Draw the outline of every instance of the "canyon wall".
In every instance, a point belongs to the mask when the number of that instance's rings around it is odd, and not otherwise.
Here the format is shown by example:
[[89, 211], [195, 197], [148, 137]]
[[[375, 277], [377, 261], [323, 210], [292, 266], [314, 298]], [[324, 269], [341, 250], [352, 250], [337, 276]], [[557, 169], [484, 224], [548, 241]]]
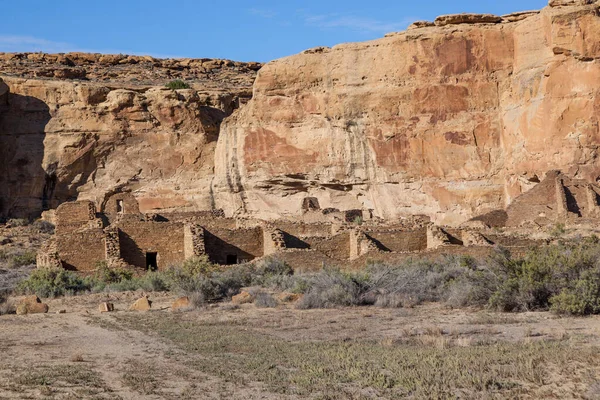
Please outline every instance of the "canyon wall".
[[267, 218], [300, 213], [303, 197], [317, 197], [321, 207], [371, 209], [377, 217], [392, 218], [424, 213], [439, 223], [456, 224], [482, 213], [506, 207], [514, 198], [533, 187], [549, 170], [558, 169], [573, 177], [595, 182], [600, 174], [598, 159], [600, 103], [600, 20], [598, 2], [557, 0], [540, 12], [529, 12], [500, 17], [485, 15], [464, 15], [440, 17], [434, 23], [420, 22], [403, 31], [375, 41], [315, 49], [266, 64], [259, 72], [251, 101], [223, 124], [216, 150], [214, 191], [216, 206], [224, 208], [228, 215], [249, 214]]
[[[0, 217], [33, 217], [68, 200], [94, 200], [99, 207], [115, 192], [127, 191], [137, 198], [142, 212], [207, 210], [222, 208], [228, 216], [242, 215], [267, 219], [301, 215], [304, 198], [316, 198], [321, 208], [372, 210], [372, 215], [389, 219], [423, 214], [442, 224], [458, 224], [483, 213], [506, 208], [515, 198], [534, 187], [551, 170], [560, 170], [572, 179], [595, 182], [600, 175], [598, 159], [600, 102], [600, 3], [589, 0], [552, 0], [544, 10], [502, 16], [466, 14], [440, 17], [434, 22], [416, 22], [406, 32], [392, 33], [379, 40], [316, 49], [265, 64], [203, 59], [160, 60], [149, 57], [72, 53], [58, 54], [0, 54], [0, 184]], [[163, 86], [174, 78], [190, 82], [190, 89], [170, 90]]]
[[[26, 54], [0, 54], [0, 67], [4, 75], [0, 95], [0, 217], [37, 217], [43, 210], [53, 209], [63, 202], [73, 200], [94, 200], [100, 207], [107, 197], [116, 192], [125, 191], [135, 193], [143, 212], [179, 210], [195, 211], [214, 208], [211, 193], [215, 148], [221, 121], [250, 96], [250, 87], [259, 64], [230, 63], [219, 60], [154, 60], [142, 57], [83, 55], [77, 53], [64, 55]], [[165, 84], [175, 78], [185, 79], [192, 88], [177, 90], [166, 89]]]

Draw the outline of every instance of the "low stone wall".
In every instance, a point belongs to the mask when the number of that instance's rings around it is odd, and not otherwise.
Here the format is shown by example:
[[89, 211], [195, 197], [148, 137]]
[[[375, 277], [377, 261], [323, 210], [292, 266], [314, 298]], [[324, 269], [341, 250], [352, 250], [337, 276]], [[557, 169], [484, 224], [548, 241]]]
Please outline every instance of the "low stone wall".
[[314, 237], [310, 238], [305, 238], [304, 241], [308, 243], [311, 249], [321, 252], [331, 259], [340, 260], [348, 260], [350, 257], [350, 232], [347, 231], [331, 237], [327, 238]]
[[420, 228], [420, 229], [408, 231], [382, 231], [368, 230], [364, 232], [375, 241], [379, 248], [385, 251], [398, 252], [412, 252], [423, 251], [427, 249], [427, 228]]

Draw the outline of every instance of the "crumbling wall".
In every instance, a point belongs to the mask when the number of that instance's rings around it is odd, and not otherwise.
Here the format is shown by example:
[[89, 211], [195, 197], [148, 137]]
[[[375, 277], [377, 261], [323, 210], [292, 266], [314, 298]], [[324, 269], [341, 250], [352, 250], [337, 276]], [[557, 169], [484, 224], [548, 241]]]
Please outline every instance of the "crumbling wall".
[[96, 269], [99, 262], [105, 260], [105, 232], [100, 228], [94, 228], [81, 231], [77, 231], [56, 235], [56, 242], [57, 250], [64, 268], [69, 270], [86, 271], [92, 271]]
[[98, 223], [96, 221], [96, 211], [95, 204], [90, 201], [75, 201], [61, 204], [56, 211], [56, 233], [57, 235], [69, 233], [84, 228], [89, 228], [98, 227]]
[[193, 257], [198, 257], [206, 254], [204, 229], [202, 226], [195, 224], [186, 224], [184, 227], [184, 256], [186, 260]]
[[145, 269], [147, 268], [147, 253], [157, 253], [157, 266], [159, 270], [163, 270], [171, 266], [179, 264], [185, 259], [184, 242], [184, 225], [180, 223], [145, 221], [140, 221], [138, 222], [130, 222], [118, 224], [119, 232], [119, 241], [121, 252], [121, 258], [126, 262], [134, 266]]
[[350, 259], [350, 231], [346, 231], [339, 234], [327, 238], [315, 237], [303, 238], [303, 240], [309, 244], [311, 249], [321, 252], [331, 259], [342, 260], [346, 260]]
[[366, 234], [375, 241], [377, 245], [381, 250], [395, 252], [412, 252], [423, 251], [427, 249], [427, 228], [420, 228], [415, 230], [393, 230], [389, 231], [383, 230], [365, 230]]
[[263, 254], [268, 255], [273, 254], [286, 248], [287, 247], [285, 237], [286, 236], [284, 232], [271, 226], [266, 226], [268, 227], [263, 228]]
[[277, 228], [291, 235], [299, 238], [310, 237], [327, 237], [332, 235], [332, 224], [328, 222], [320, 223], [309, 223], [311, 224], [286, 221], [274, 221], [273, 225]]
[[559, 181], [560, 172], [556, 171], [550, 171], [542, 181], [532, 189], [515, 199], [509, 206], [506, 211], [508, 216], [506, 226], [518, 226], [528, 221], [532, 221], [540, 225], [545, 225], [551, 222], [556, 221], [566, 216], [566, 199]]
[[233, 230], [213, 228], [207, 228], [205, 231], [205, 245], [206, 251], [211, 261], [220, 264], [231, 264], [234, 256], [237, 263], [253, 260], [253, 259], [264, 255], [263, 230], [260, 226], [255, 228], [239, 229]]

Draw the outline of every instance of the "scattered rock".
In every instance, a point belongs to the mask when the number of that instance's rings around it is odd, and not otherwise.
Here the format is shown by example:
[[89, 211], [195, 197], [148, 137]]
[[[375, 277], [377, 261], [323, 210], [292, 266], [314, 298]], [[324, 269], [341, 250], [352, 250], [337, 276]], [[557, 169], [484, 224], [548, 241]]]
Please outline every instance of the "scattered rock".
[[114, 304], [109, 302], [104, 302], [99, 305], [99, 312], [103, 313], [108, 312], [113, 312], [114, 310]]
[[152, 302], [148, 299], [148, 296], [144, 296], [139, 299], [131, 306], [129, 310], [132, 311], [150, 311]]
[[32, 296], [28, 296], [30, 297], [24, 301], [21, 301], [18, 305], [16, 309], [16, 315], [36, 314], [43, 313], [48, 313], [50, 307], [46, 304], [41, 302], [37, 296], [33, 296], [38, 302], [33, 302]]
[[171, 307], [172, 311], [176, 311], [186, 309], [190, 309], [192, 306], [190, 300], [187, 296], [186, 296], [178, 298], [175, 302], [174, 301]]
[[415, 29], [429, 27], [435, 26], [435, 23], [428, 21], [416, 21], [409, 25], [407, 29]]
[[58, 314], [66, 314], [66, 310], [65, 309], [61, 309], [56, 312]]
[[302, 295], [300, 294], [291, 293], [287, 292], [281, 292], [283, 293], [279, 293], [276, 297], [279, 302], [284, 303], [294, 303], [301, 299]]
[[253, 295], [246, 291], [241, 291], [239, 294], [232, 297], [232, 303], [237, 304], [239, 305], [244, 304], [252, 303], [255, 299]]

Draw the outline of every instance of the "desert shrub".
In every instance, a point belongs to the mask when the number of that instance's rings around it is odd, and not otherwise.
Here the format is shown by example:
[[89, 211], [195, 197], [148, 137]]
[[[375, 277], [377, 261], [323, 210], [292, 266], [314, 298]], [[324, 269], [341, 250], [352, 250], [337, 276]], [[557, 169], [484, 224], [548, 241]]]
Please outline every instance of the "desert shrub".
[[95, 277], [99, 282], [107, 284], [120, 283], [124, 281], [131, 281], [133, 277], [133, 272], [122, 268], [110, 268], [105, 261], [97, 262], [97, 269]]
[[7, 294], [3, 293], [0, 292], [0, 315], [11, 314], [15, 312], [15, 306], [11, 300], [9, 298]]
[[22, 227], [26, 226], [30, 224], [30, 222], [28, 219], [22, 218], [13, 218], [15, 219], [10, 219], [7, 221], [7, 225], [9, 225], [13, 227]]
[[16, 268], [29, 265], [36, 265], [36, 253], [31, 251], [25, 251], [23, 252], [18, 252], [9, 256], [9, 263], [11, 268]]
[[600, 314], [600, 267], [596, 266], [595, 268], [582, 272], [578, 279], [572, 282], [569, 286], [550, 299], [551, 306], [551, 310], [558, 313], [562, 313], [578, 315]]
[[169, 82], [165, 85], [167, 88], [175, 90], [180, 89], [186, 89], [190, 88], [190, 85], [185, 82], [181, 80], [177, 79]]
[[288, 285], [287, 279], [293, 276], [294, 272], [292, 267], [287, 263], [276, 258], [267, 258], [258, 262], [251, 272], [252, 276], [252, 285], [267, 287], [277, 289], [281, 289], [281, 285]]
[[270, 294], [262, 291], [260, 291], [255, 294], [255, 298], [254, 303], [258, 308], [273, 308], [277, 307], [277, 300], [273, 298], [274, 297]]
[[54, 224], [44, 220], [38, 219], [32, 224], [33, 228], [40, 232], [40, 233], [53, 234], [55, 230], [55, 228]]
[[305, 295], [298, 305], [299, 308], [327, 308], [341, 306], [366, 305], [375, 305], [381, 307], [411, 307], [427, 302], [443, 302], [454, 307], [471, 306], [485, 307], [497, 287], [497, 281], [491, 271], [484, 267], [478, 267], [473, 259], [465, 257], [449, 256], [434, 261], [423, 259], [412, 259], [396, 265], [380, 264], [370, 265], [366, 272], [346, 273], [334, 270], [327, 270], [304, 278], [304, 291]]
[[297, 304], [297, 308], [303, 309], [324, 308], [333, 308], [343, 306], [353, 306], [362, 304], [361, 295], [365, 292], [364, 283], [353, 274], [343, 272], [339, 270], [328, 268], [319, 273], [312, 276], [308, 279], [308, 287], [302, 298]]
[[500, 282], [499, 287], [490, 300], [490, 306], [503, 311], [548, 310], [551, 306], [554, 311], [581, 314], [600, 313], [599, 301], [600, 295], [600, 243], [597, 238], [588, 238], [575, 243], [563, 243], [555, 245], [544, 246], [530, 251], [521, 259], [513, 260], [508, 257], [496, 258], [493, 268]]
[[90, 291], [94, 285], [93, 280], [81, 276], [76, 273], [62, 269], [38, 269], [33, 271], [29, 277], [20, 283], [17, 288], [17, 292], [24, 294], [35, 294], [40, 297], [54, 297], [66, 295], [72, 295], [83, 292]]

